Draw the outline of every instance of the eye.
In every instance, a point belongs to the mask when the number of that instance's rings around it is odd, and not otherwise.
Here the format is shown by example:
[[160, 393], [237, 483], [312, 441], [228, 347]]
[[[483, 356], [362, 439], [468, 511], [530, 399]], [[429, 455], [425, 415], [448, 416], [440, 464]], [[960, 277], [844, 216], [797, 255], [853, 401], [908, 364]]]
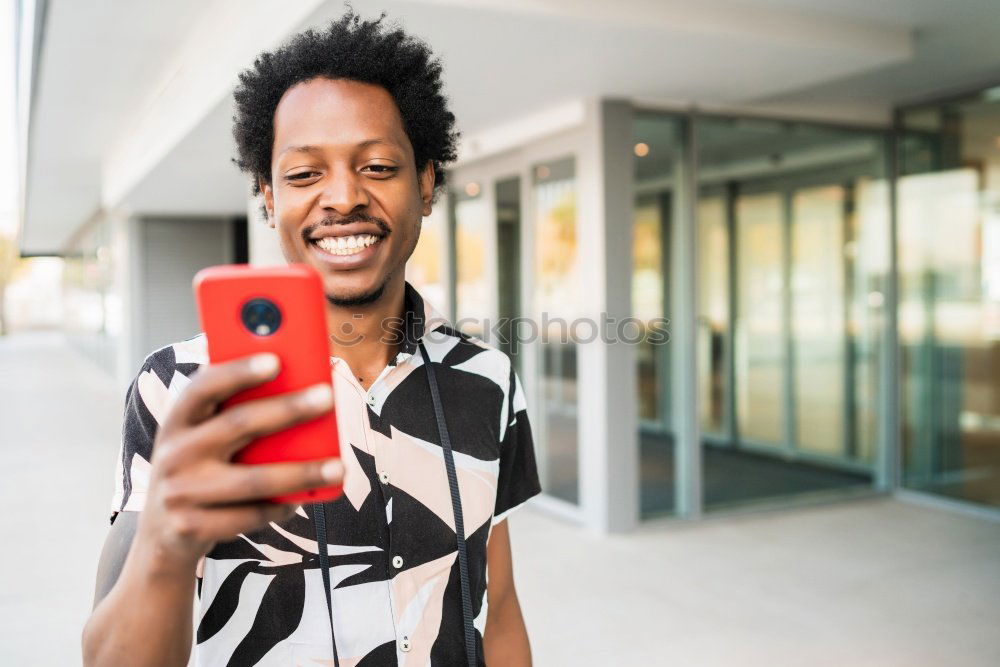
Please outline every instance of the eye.
[[388, 178], [399, 170], [399, 167], [391, 165], [374, 164], [364, 166], [362, 171], [378, 178]]
[[288, 181], [302, 181], [310, 179], [315, 177], [319, 175], [319, 172], [313, 171], [304, 171], [286, 175], [285, 178]]

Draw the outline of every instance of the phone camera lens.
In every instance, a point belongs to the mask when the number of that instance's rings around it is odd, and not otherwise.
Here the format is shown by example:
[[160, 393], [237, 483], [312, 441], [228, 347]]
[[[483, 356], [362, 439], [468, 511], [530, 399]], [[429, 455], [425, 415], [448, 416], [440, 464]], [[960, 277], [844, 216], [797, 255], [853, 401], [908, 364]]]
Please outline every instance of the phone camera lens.
[[245, 303], [241, 311], [241, 321], [250, 332], [260, 336], [267, 336], [273, 334], [281, 325], [281, 314], [277, 306], [272, 302], [266, 299], [254, 299]]

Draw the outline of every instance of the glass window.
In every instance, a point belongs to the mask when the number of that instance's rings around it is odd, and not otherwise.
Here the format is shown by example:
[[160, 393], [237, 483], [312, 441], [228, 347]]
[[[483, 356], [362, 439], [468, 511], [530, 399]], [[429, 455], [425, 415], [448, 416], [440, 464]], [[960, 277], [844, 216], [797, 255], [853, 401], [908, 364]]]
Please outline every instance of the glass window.
[[812, 493], [828, 493], [868, 486], [872, 484], [879, 369], [879, 333], [884, 325], [882, 294], [888, 255], [888, 197], [883, 175], [884, 143], [880, 134], [799, 123], [703, 116], [696, 123], [699, 195], [698, 214], [698, 374], [703, 435], [703, 500], [708, 509]]
[[706, 193], [699, 200], [697, 213], [699, 230], [698, 291], [698, 338], [697, 342], [699, 401], [701, 428], [705, 436], [722, 435], [726, 430], [727, 400], [726, 383], [729, 354], [726, 343], [726, 333], [729, 328], [729, 300], [728, 234], [726, 224], [726, 200], [722, 195]]
[[483, 337], [483, 324], [493, 316], [492, 309], [494, 287], [488, 277], [490, 228], [493, 223], [493, 214], [478, 182], [465, 183], [463, 189], [452, 196], [453, 205], [452, 210], [454, 229], [455, 269], [455, 322], [459, 329], [468, 334]]
[[674, 440], [671, 397], [671, 347], [669, 343], [670, 283], [670, 246], [676, 183], [675, 178], [681, 143], [680, 134], [681, 122], [676, 116], [661, 114], [638, 114], [634, 120], [632, 144], [635, 188], [632, 233], [632, 315], [643, 325], [643, 336], [636, 348], [637, 378], [636, 396], [639, 421], [640, 471], [640, 514], [645, 517], [672, 513], [675, 506]]
[[574, 503], [579, 503], [576, 346], [570, 339], [569, 324], [580, 315], [579, 274], [577, 240], [575, 160], [570, 158], [536, 165], [533, 169], [533, 201], [535, 264], [535, 313], [543, 338], [540, 348], [540, 383], [539, 466], [543, 490], [552, 496]]
[[444, 268], [446, 252], [444, 229], [446, 218], [443, 212], [444, 206], [437, 205], [430, 216], [425, 217], [422, 222], [420, 236], [417, 244], [406, 267], [406, 279], [436, 308], [444, 313], [448, 312], [448, 295]]
[[904, 484], [912, 488], [992, 506], [1000, 506], [1000, 88], [977, 96], [946, 104], [922, 107], [901, 114], [901, 178], [897, 181], [899, 282], [899, 334], [903, 362], [901, 383]]
[[845, 188], [840, 184], [798, 189], [792, 196], [791, 300], [792, 334], [794, 417], [794, 440], [802, 450], [836, 456], [846, 454], [847, 444], [844, 415], [848, 407], [844, 399], [847, 366], [845, 362], [847, 289], [845, 278], [847, 269], [845, 232], [847, 225]]
[[515, 368], [520, 373], [521, 357], [516, 345], [516, 321], [522, 314], [520, 297], [521, 251], [521, 207], [520, 178], [515, 177], [498, 181], [495, 188], [498, 260], [498, 311], [497, 332], [499, 339], [494, 343], [512, 358]]
[[785, 365], [785, 342], [783, 334], [784, 296], [783, 266], [784, 250], [782, 195], [773, 192], [743, 196], [737, 200], [736, 213], [738, 247], [737, 262], [738, 285], [735, 344], [737, 415], [741, 439], [765, 445], [780, 446], [783, 441], [783, 414], [785, 399], [783, 376]]

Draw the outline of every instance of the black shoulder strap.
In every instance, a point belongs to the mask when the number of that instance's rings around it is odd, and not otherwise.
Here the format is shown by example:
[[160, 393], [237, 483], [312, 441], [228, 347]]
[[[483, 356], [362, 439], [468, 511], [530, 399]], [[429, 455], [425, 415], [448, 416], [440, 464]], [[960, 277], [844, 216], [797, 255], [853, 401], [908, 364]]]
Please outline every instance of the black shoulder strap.
[[473, 609], [470, 586], [462, 506], [450, 438], [440, 397], [433, 364], [423, 342], [419, 341], [419, 348], [425, 363], [429, 386], [446, 465], [454, 515], [460, 573], [463, 617], [466, 654], [469, 667], [477, 667], [475, 628], [473, 624]]
[[328, 612], [335, 667], [340, 667], [333, 622], [332, 598], [330, 572], [330, 564], [328, 552], [328, 545], [326, 521], [326, 504], [316, 502], [313, 506], [315, 529], [317, 541], [319, 560]]
[[[469, 667], [477, 667], [476, 635], [473, 620], [473, 612], [462, 506], [450, 437], [446, 423], [433, 364], [421, 340], [418, 345], [426, 367], [427, 376], [438, 429], [445, 461], [454, 515], [459, 563], [465, 650]], [[335, 666], [340, 667], [333, 624], [332, 605], [325, 509], [325, 505], [317, 502], [314, 506], [314, 515], [319, 557], [329, 616]]]

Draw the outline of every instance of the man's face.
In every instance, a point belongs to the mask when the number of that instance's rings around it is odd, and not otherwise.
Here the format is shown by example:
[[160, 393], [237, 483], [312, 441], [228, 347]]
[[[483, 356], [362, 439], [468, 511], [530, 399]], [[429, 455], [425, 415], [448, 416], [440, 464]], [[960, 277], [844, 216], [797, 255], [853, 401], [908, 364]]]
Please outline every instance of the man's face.
[[417, 244], [422, 216], [430, 215], [434, 176], [430, 162], [417, 171], [412, 146], [404, 130], [401, 116], [391, 95], [381, 86], [348, 80], [318, 78], [295, 85], [284, 94], [275, 111], [270, 184], [261, 185], [271, 225], [277, 229], [283, 254], [288, 262], [309, 263], [321, 273], [327, 298], [337, 305], [356, 305], [374, 301], [392, 279], [402, 279], [405, 264]]

